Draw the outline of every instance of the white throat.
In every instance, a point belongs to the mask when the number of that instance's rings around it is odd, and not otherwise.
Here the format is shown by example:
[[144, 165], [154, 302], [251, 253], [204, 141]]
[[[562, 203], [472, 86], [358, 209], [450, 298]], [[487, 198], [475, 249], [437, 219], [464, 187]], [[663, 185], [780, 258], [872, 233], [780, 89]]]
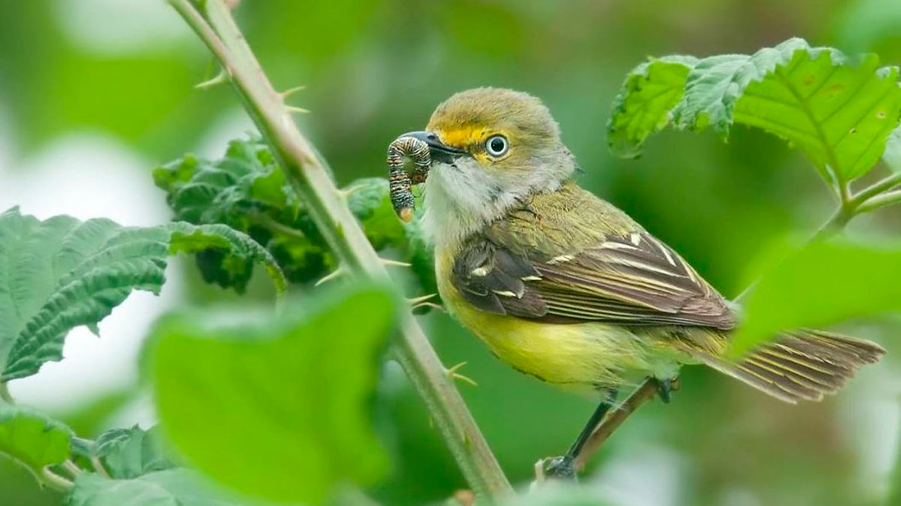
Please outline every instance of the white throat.
[[457, 160], [455, 166], [435, 162], [431, 168], [425, 184], [424, 201], [425, 214], [423, 218], [426, 231], [437, 248], [451, 244], [456, 244], [488, 224], [504, 216], [517, 202], [517, 195], [503, 189], [472, 160]]
[[437, 248], [458, 244], [467, 237], [503, 217], [523, 199], [536, 192], [551, 191], [559, 188], [562, 174], [571, 173], [572, 167], [564, 165], [560, 171], [534, 171], [527, 177], [520, 176], [514, 181], [499, 181], [487, 172], [474, 159], [459, 159], [452, 165], [436, 162], [432, 166], [425, 184], [424, 205], [425, 213], [423, 218], [426, 232]]

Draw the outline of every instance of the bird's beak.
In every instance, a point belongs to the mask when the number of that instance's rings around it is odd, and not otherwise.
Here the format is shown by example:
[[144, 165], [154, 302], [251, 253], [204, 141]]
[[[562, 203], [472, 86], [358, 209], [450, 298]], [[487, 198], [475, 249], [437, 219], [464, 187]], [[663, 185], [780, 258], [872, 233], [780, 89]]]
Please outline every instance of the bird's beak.
[[401, 137], [413, 137], [426, 143], [430, 150], [430, 155], [433, 162], [436, 161], [451, 164], [457, 159], [462, 156], [468, 156], [468, 152], [443, 144], [435, 133], [423, 131], [414, 131], [402, 135]]

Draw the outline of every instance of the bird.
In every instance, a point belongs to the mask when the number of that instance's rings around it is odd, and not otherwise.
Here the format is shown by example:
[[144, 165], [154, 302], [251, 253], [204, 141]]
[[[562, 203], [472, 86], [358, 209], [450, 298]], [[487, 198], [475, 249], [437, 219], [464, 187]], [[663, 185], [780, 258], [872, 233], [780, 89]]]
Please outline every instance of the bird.
[[502, 88], [482, 87], [455, 93], [436, 108], [424, 130], [405, 134], [428, 144], [431, 162], [423, 189], [423, 228], [433, 244], [438, 291], [448, 312], [485, 343], [495, 356], [519, 371], [547, 383], [602, 399], [569, 451], [548, 470], [551, 476], [574, 477], [573, 463], [596, 425], [614, 405], [620, 389], [650, 378], [657, 381], [665, 401], [682, 365], [704, 364], [784, 402], [815, 401], [840, 389], [860, 366], [877, 362], [885, 351], [875, 343], [820, 330], [802, 329], [786, 331], [735, 361], [728, 355], [730, 336], [740, 323], [740, 308], [717, 291], [685, 259], [618, 208], [579, 186], [575, 177], [582, 168], [563, 142], [560, 127], [541, 100], [527, 93]]

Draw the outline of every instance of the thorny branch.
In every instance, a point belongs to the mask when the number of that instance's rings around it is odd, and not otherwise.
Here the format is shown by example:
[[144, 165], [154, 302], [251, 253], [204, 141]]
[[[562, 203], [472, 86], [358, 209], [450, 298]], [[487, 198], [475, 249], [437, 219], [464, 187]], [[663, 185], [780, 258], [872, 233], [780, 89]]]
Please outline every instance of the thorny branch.
[[[297, 128], [284, 101], [284, 96], [273, 88], [233, 19], [229, 8], [223, 0], [168, 0], [216, 57], [272, 151], [293, 188], [309, 207], [311, 216], [331, 249], [352, 274], [383, 280], [388, 278], [385, 268], [349, 209], [313, 147]], [[393, 352], [429, 409], [431, 415], [470, 485], [481, 496], [494, 501], [512, 493], [512, 489], [450, 378], [422, 330], [410, 312], [406, 311], [402, 318], [400, 335], [393, 347]]]

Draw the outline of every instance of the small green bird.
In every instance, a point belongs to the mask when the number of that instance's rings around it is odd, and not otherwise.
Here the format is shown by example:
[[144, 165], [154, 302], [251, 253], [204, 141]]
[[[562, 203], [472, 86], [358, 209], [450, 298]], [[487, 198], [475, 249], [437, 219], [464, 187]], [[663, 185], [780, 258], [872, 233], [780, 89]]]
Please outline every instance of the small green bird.
[[684, 259], [617, 208], [578, 186], [572, 179], [578, 163], [562, 141], [558, 125], [542, 102], [531, 95], [506, 89], [478, 88], [453, 95], [435, 110], [425, 132], [407, 133], [429, 144], [432, 161], [424, 191], [425, 226], [434, 241], [439, 292], [450, 312], [481, 339], [498, 358], [524, 373], [554, 385], [599, 395], [603, 401], [554, 473], [572, 474], [572, 463], [588, 436], [615, 400], [617, 390], [651, 376], [666, 387], [684, 364], [704, 364], [786, 402], [818, 399], [839, 389], [860, 365], [877, 362], [885, 350], [873, 343], [815, 330], [795, 330], [761, 346], [738, 363], [724, 358], [731, 332], [737, 325], [736, 307], [705, 281]]

